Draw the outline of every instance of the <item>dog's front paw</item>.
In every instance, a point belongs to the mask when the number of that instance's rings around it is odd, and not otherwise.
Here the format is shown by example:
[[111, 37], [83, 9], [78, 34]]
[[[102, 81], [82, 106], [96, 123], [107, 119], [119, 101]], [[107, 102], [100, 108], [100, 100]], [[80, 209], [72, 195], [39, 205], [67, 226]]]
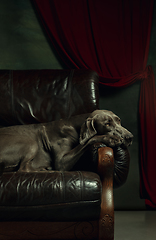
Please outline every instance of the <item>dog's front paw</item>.
[[111, 147], [120, 146], [122, 144], [122, 140], [116, 136], [102, 135], [100, 136], [96, 136], [96, 139], [95, 136], [92, 140], [104, 143], [106, 146]]
[[111, 147], [120, 146], [122, 144], [122, 140], [116, 136], [101, 135], [97, 135], [95, 136], [89, 140], [89, 144], [93, 144], [99, 142], [101, 142], [105, 144], [106, 146]]

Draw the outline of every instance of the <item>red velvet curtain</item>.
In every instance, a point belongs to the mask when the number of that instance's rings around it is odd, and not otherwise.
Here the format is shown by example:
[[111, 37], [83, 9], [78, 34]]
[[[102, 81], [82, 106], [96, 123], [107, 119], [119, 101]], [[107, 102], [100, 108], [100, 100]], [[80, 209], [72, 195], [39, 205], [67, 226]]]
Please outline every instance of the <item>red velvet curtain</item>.
[[60, 56], [69, 68], [84, 68], [96, 70], [100, 76], [100, 83], [115, 87], [121, 87], [130, 85], [136, 81], [141, 80], [140, 104], [139, 108], [141, 129], [141, 140], [140, 144], [141, 158], [141, 195], [146, 199], [146, 203], [152, 207], [156, 207], [156, 138], [156, 98], [154, 76], [151, 66], [146, 67], [148, 55], [154, 0], [114, 0], [110, 1], [98, 0], [52, 0], [32, 0], [35, 6], [45, 29], [52, 43]]

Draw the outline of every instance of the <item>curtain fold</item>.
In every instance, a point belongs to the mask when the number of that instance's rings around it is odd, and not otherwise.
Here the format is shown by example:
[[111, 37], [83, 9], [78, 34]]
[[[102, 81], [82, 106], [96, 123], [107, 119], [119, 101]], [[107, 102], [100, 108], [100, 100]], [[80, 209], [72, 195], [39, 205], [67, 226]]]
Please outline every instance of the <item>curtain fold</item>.
[[151, 66], [146, 67], [148, 55], [151, 29], [154, 0], [114, 0], [110, 1], [92, 0], [64, 0], [66, 1], [58, 0], [32, 0], [42, 23], [49, 38], [60, 56], [66, 64], [68, 68], [84, 68], [96, 70], [100, 77], [100, 83], [114, 87], [124, 87], [134, 83], [136, 81], [141, 81], [140, 102], [139, 108], [141, 129], [141, 139], [140, 143], [141, 161], [141, 193], [142, 197], [147, 198], [146, 203], [156, 207], [156, 188], [153, 187], [156, 182], [156, 160], [156, 141], [153, 134], [156, 134], [156, 98], [154, 76]]
[[155, 86], [154, 75], [153, 71], [151, 67], [148, 67], [147, 76], [141, 84], [140, 96], [139, 111], [140, 120], [141, 134], [140, 144], [141, 166], [141, 179], [140, 186], [141, 194], [142, 198], [145, 198], [145, 204], [151, 208], [152, 208], [156, 209], [156, 95]]

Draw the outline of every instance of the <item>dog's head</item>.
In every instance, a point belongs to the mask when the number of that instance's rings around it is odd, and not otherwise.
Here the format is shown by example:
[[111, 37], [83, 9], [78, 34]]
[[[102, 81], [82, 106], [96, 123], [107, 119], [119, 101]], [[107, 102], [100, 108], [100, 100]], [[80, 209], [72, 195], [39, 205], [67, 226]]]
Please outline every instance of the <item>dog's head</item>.
[[108, 146], [115, 146], [123, 144], [124, 146], [128, 146], [132, 144], [133, 135], [126, 129], [125, 128], [121, 126], [121, 121], [119, 117], [112, 112], [111, 111], [103, 110], [96, 110], [90, 114], [89, 118], [87, 118], [83, 125], [82, 124], [80, 135], [80, 144], [84, 144], [95, 135], [103, 135], [108, 136]]

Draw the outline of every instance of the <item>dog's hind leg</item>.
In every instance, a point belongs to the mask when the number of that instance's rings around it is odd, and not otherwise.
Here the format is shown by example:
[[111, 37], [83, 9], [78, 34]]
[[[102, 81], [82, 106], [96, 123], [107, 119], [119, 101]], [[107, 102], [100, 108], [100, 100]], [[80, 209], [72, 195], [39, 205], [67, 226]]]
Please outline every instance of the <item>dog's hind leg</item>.
[[31, 172], [35, 171], [35, 170], [32, 165], [32, 162], [36, 155], [38, 151], [38, 145], [33, 142], [32, 145], [30, 142], [29, 144], [29, 148], [27, 145], [27, 152], [23, 157], [23, 158], [20, 162], [20, 166], [18, 171], [21, 172]]

